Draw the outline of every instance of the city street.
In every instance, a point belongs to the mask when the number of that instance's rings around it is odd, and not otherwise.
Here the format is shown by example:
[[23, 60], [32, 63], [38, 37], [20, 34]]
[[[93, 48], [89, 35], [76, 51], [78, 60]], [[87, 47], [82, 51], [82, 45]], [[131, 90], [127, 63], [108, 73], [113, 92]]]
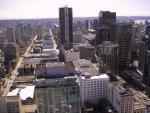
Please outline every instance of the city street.
[[[20, 66], [23, 61], [23, 57], [19, 57], [18, 63], [17, 64], [14, 70], [13, 71], [11, 76], [10, 79], [7, 80], [7, 85], [3, 93], [3, 96], [7, 96], [8, 93], [14, 81], [18, 74], [18, 70]], [[24, 55], [28, 54], [30, 50], [33, 43], [33, 41], [36, 37], [32, 40], [32, 42], [31, 43], [24, 54]]]

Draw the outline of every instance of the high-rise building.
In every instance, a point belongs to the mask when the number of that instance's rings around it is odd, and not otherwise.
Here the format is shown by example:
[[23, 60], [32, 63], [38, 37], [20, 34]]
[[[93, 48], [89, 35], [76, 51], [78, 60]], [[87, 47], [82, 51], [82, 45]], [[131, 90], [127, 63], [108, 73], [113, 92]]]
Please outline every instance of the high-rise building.
[[79, 91], [79, 87], [77, 82], [76, 81], [76, 77], [74, 76], [46, 76], [38, 78], [37, 77], [35, 92], [35, 99], [37, 106], [37, 113], [80, 113], [80, 108]]
[[145, 59], [146, 47], [144, 42], [142, 40], [139, 44], [139, 52], [138, 63], [138, 67], [140, 71], [144, 72], [144, 67]]
[[4, 55], [2, 51], [0, 49], [0, 77], [4, 77], [5, 73], [4, 60]]
[[150, 34], [150, 23], [148, 23], [145, 30], [145, 34]]
[[117, 73], [118, 67], [118, 50], [119, 44], [114, 44], [109, 41], [105, 41], [102, 43], [103, 44], [99, 46], [99, 52], [100, 56], [99, 54], [100, 61], [100, 65], [99, 63], [100, 68], [99, 69], [105, 72], [110, 71], [116, 73]]
[[10, 28], [7, 28], [6, 34], [6, 38], [8, 42], [11, 42], [16, 43], [15, 34], [15, 28], [14, 28], [8, 27]]
[[24, 39], [27, 40], [31, 39], [33, 35], [33, 33], [32, 29], [31, 24], [28, 24], [24, 26], [24, 30], [23, 35]]
[[95, 31], [98, 27], [99, 25], [98, 19], [94, 19], [93, 22], [92, 26]]
[[119, 69], [123, 69], [127, 67], [127, 65], [128, 67], [130, 62], [131, 56], [131, 50], [132, 34], [132, 24], [128, 23], [121, 23], [116, 25], [117, 35], [117, 41], [119, 45], [118, 54], [118, 65]]
[[96, 41], [98, 44], [102, 44], [103, 41], [108, 41], [115, 42], [116, 38], [115, 32], [116, 33], [115, 27], [116, 21], [116, 12], [104, 11], [100, 11], [99, 14], [99, 29], [95, 30], [97, 31]]
[[99, 23], [100, 27], [107, 26], [109, 26], [111, 24], [116, 23], [116, 12], [104, 11], [100, 11], [99, 14]]
[[85, 20], [85, 29], [87, 30], [91, 28], [91, 21], [89, 20]]
[[4, 43], [3, 48], [4, 55], [5, 59], [5, 61], [10, 61], [15, 59], [18, 58], [18, 49], [19, 49], [17, 45], [13, 43]]
[[73, 42], [73, 19], [72, 12], [72, 8], [64, 7], [60, 8], [59, 9], [59, 17], [60, 31], [60, 43], [63, 44], [67, 44], [67, 45]]
[[148, 51], [150, 50], [146, 51], [145, 58], [144, 69], [143, 82], [145, 84], [149, 86], [150, 86], [150, 51]]
[[98, 28], [96, 31], [96, 35], [95, 44], [97, 45], [102, 44], [103, 41], [110, 41], [110, 31], [109, 27], [100, 27], [102, 28]]
[[15, 27], [15, 33], [16, 41], [17, 43], [23, 40], [24, 40], [23, 35], [23, 25], [21, 24], [17, 24]]
[[36, 34], [38, 39], [42, 39], [42, 38], [44, 34], [44, 30], [43, 25], [40, 24], [36, 26], [35, 30], [35, 34]]

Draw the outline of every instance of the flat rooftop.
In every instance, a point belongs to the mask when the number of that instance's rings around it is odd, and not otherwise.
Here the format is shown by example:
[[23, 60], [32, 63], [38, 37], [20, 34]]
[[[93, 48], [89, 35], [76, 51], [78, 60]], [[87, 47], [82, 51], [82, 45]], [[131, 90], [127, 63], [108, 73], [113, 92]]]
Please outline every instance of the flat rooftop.
[[21, 113], [32, 113], [36, 112], [37, 108], [37, 105], [36, 104], [33, 104], [29, 105], [22, 105]]
[[46, 67], [52, 67], [61, 66], [65, 66], [65, 63], [63, 62], [54, 62], [50, 63], [46, 63]]
[[84, 59], [78, 59], [78, 60], [73, 62], [73, 64], [75, 67], [77, 72], [81, 72], [81, 74], [83, 74], [87, 72], [91, 73], [90, 72], [92, 73], [92, 71], [97, 71], [98, 73], [99, 69], [97, 65], [92, 63], [91, 61]]
[[33, 83], [33, 81], [35, 78], [35, 76], [19, 76], [15, 78], [14, 84], [18, 84], [21, 83], [19, 84], [29, 83]]
[[29, 85], [22, 85], [18, 86], [7, 94], [7, 96], [15, 96], [20, 95], [21, 100], [26, 100], [28, 98], [33, 98], [34, 96], [34, 92], [35, 86], [33, 85], [27, 86]]
[[97, 75], [93, 76], [83, 75], [82, 74], [81, 79], [109, 79], [109, 76], [107, 74], [103, 74], [101, 75]]

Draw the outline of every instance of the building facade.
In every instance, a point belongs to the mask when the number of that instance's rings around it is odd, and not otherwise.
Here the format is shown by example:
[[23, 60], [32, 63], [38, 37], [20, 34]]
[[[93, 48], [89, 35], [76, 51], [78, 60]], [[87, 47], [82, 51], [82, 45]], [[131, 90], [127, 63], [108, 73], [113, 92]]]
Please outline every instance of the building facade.
[[129, 89], [126, 87], [126, 83], [118, 82], [119, 81], [112, 83], [110, 83], [108, 84], [107, 89], [107, 100], [111, 103], [115, 110], [119, 113], [132, 113], [134, 100], [133, 99], [133, 92]]
[[145, 58], [144, 69], [143, 82], [145, 84], [149, 86], [150, 86], [150, 51], [146, 51]]
[[117, 41], [119, 45], [118, 52], [118, 65], [119, 69], [123, 69], [129, 66], [129, 65], [131, 58], [131, 50], [132, 34], [132, 24], [128, 23], [123, 23], [121, 24], [117, 24], [116, 28], [117, 32], [116, 30], [117, 34]]
[[60, 31], [60, 43], [63, 44], [68, 44], [73, 42], [73, 21], [72, 12], [72, 8], [64, 7], [60, 8], [59, 9], [59, 17]]
[[37, 79], [36, 84], [35, 94], [36, 98], [36, 103], [38, 107], [37, 113], [80, 113], [79, 89], [78, 84], [76, 81], [76, 77], [74, 76], [69, 77], [62, 76], [64, 77], [59, 77], [57, 78], [53, 76], [45, 78]]
[[108, 26], [113, 23], [116, 23], [116, 12], [104, 11], [100, 11], [99, 14], [99, 25], [100, 27], [104, 26]]
[[108, 41], [104, 41], [102, 44], [102, 45], [99, 46], [99, 50], [100, 48], [99, 53], [100, 54], [99, 57], [100, 62], [99, 60], [100, 65], [99, 63], [100, 68], [98, 68], [102, 71], [107, 72], [105, 71], [110, 71], [116, 73], [117, 73], [118, 67], [118, 49], [119, 45], [118, 44], [114, 44]]
[[86, 74], [80, 76], [79, 78], [80, 84], [80, 89], [81, 105], [83, 106], [85, 102], [89, 102], [94, 104], [99, 102], [101, 99], [105, 99], [107, 94], [107, 84], [109, 83], [109, 79], [108, 75], [105, 74], [92, 76], [88, 73], [84, 73]]
[[11, 27], [7, 28], [6, 34], [6, 38], [8, 42], [11, 42], [16, 43], [15, 34], [15, 28], [9, 28]]

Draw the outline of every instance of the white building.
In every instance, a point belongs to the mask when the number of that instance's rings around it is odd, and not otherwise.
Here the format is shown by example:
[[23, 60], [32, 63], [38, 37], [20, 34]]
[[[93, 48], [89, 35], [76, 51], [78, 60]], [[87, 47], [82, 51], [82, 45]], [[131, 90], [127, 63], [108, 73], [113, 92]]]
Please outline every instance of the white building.
[[106, 74], [92, 76], [88, 73], [85, 73], [85, 75], [79, 77], [80, 85], [80, 93], [81, 103], [83, 106], [84, 102], [98, 103], [97, 102], [101, 99], [102, 99], [106, 98], [107, 90], [107, 84], [108, 84], [110, 80], [109, 81], [109, 76]]
[[118, 82], [108, 83], [107, 88], [107, 100], [111, 103], [115, 110], [119, 113], [132, 113], [134, 101], [133, 96], [134, 95], [132, 90], [128, 88], [126, 83], [121, 81], [116, 81]]

